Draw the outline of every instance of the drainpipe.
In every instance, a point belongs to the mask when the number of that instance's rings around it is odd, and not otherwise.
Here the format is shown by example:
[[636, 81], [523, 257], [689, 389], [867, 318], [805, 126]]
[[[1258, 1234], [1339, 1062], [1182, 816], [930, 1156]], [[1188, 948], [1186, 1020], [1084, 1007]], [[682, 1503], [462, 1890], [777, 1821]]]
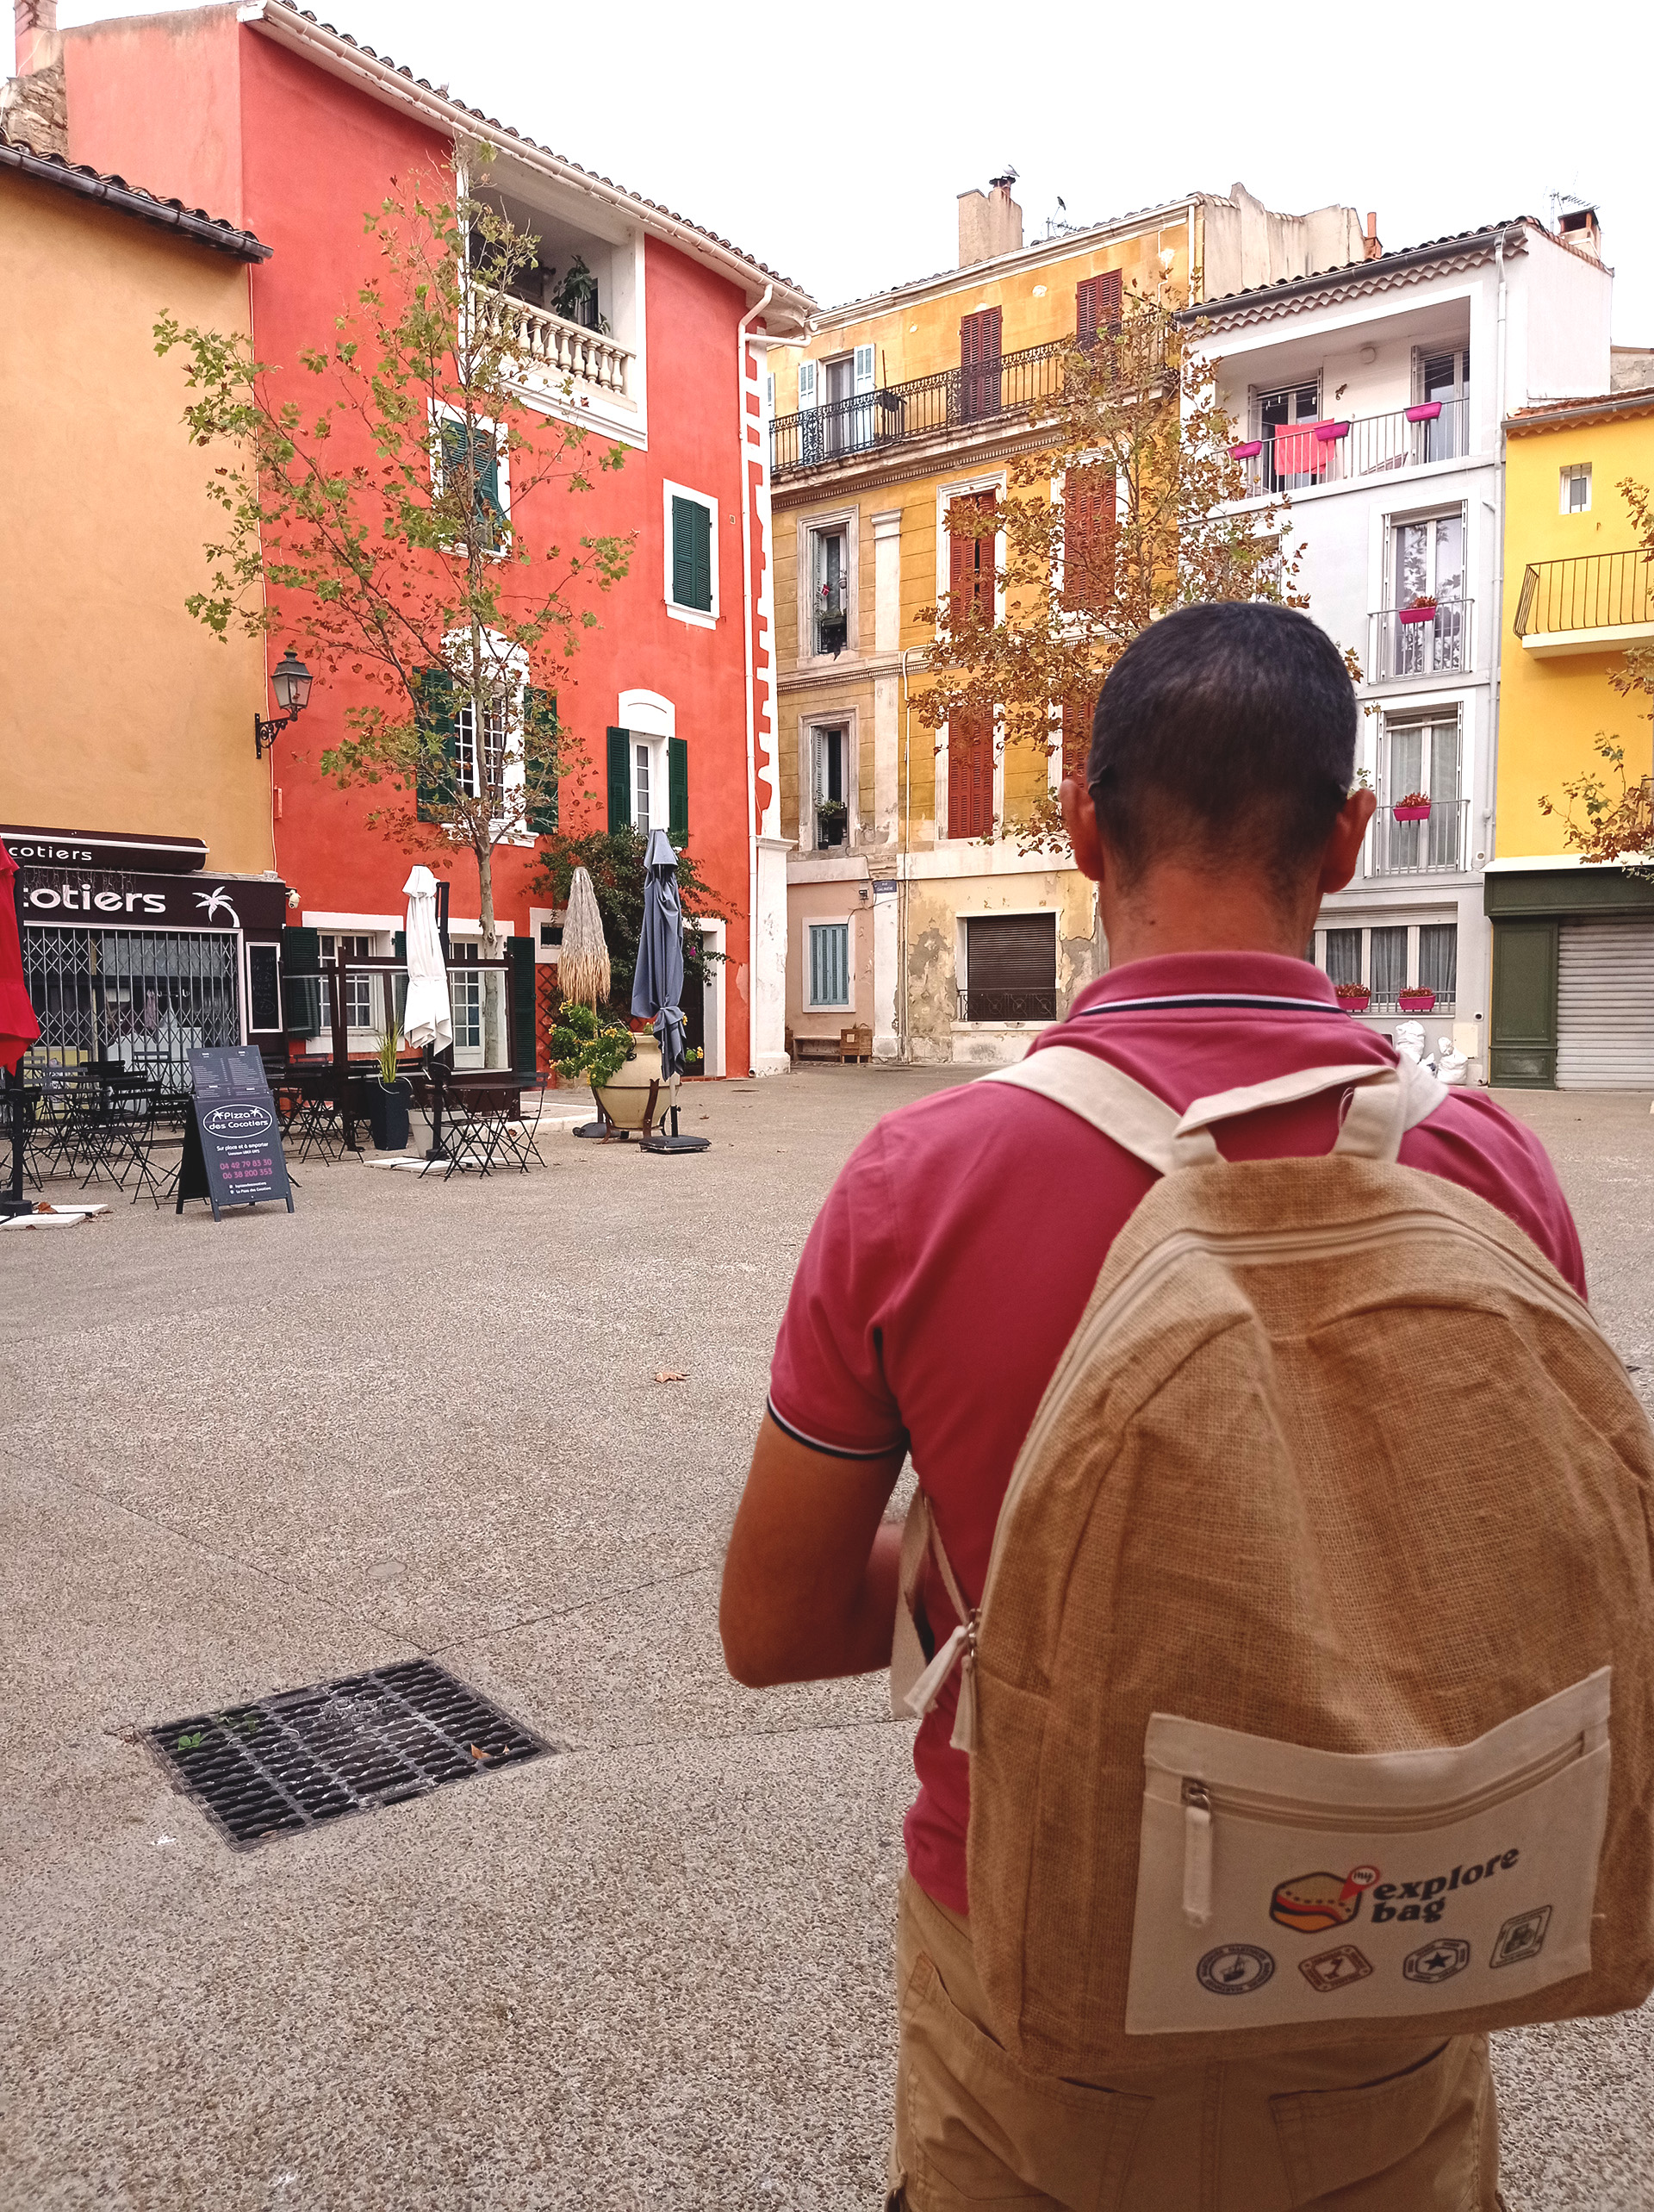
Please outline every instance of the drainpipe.
[[[757, 822], [755, 800], [755, 720], [754, 699], [754, 609], [752, 589], [750, 502], [745, 414], [745, 344], [750, 325], [764, 312], [774, 295], [774, 284], [768, 284], [758, 302], [737, 323], [737, 437], [739, 448], [743, 555], [743, 590], [745, 652], [744, 677], [746, 714], [746, 770], [749, 836], [749, 1074], [754, 1073], [751, 1034], [756, 987]], [[762, 438], [764, 429], [762, 403], [759, 420]]]
[[1489, 862], [1495, 857], [1497, 770], [1502, 692], [1501, 677], [1503, 634], [1502, 594], [1505, 560], [1506, 441], [1505, 429], [1507, 364], [1506, 360], [1508, 281], [1505, 266], [1505, 236], [1502, 230], [1494, 249], [1497, 281], [1495, 359], [1495, 401], [1496, 416], [1495, 541], [1491, 596], [1495, 633], [1491, 652], [1490, 692], [1489, 803], [1484, 813], [1484, 852]]
[[909, 1007], [909, 919], [911, 861], [911, 697], [908, 683], [909, 648], [900, 653], [904, 710], [905, 792], [900, 852], [900, 960], [901, 1001], [899, 1037], [901, 1060], [905, 1063], [910, 1060]]

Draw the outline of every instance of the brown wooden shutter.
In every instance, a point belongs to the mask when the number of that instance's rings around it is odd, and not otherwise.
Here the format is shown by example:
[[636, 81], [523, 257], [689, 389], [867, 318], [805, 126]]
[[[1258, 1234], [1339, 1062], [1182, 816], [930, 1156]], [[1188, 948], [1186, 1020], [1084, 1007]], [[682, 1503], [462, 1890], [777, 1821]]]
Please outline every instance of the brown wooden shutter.
[[1113, 271], [1102, 273], [1097, 278], [1097, 328], [1117, 333], [1123, 321], [1123, 277], [1120, 271]]
[[970, 526], [981, 517], [993, 515], [997, 507], [997, 494], [991, 492], [957, 495], [949, 502], [949, 522], [955, 513], [968, 520], [967, 528], [949, 530], [949, 590], [954, 596], [954, 617], [955, 625], [975, 619], [991, 624], [994, 619], [995, 541], [993, 534], [974, 535]]
[[963, 420], [977, 420], [999, 412], [1001, 396], [1002, 313], [996, 306], [962, 318], [961, 325], [961, 410]]
[[987, 836], [992, 822], [993, 718], [991, 712], [959, 715], [949, 723], [948, 762], [948, 835], [955, 838]]
[[1076, 326], [1077, 343], [1081, 349], [1089, 349], [1095, 339], [1097, 325], [1097, 279], [1093, 277], [1079, 281], [1076, 290]]
[[1111, 465], [1092, 463], [1067, 470], [1064, 488], [1064, 599], [1073, 607], [1096, 610], [1106, 606], [1113, 593], [1116, 527], [1116, 477]]

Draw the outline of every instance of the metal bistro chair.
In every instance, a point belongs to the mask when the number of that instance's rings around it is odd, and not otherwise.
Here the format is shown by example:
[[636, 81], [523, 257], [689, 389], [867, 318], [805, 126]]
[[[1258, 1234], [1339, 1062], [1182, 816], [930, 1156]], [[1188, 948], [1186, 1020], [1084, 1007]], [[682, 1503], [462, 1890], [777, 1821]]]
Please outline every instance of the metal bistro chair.
[[87, 1118], [84, 1130], [88, 1172], [80, 1187], [86, 1188], [107, 1171], [117, 1187], [124, 1191], [128, 1175], [137, 1167], [140, 1191], [154, 1181], [148, 1157], [152, 1146], [159, 1085], [143, 1074], [118, 1070], [105, 1073], [96, 1085], [96, 1108]]
[[[527, 1173], [531, 1159], [543, 1168], [547, 1164], [538, 1150], [537, 1141], [550, 1079], [549, 1072], [540, 1071], [522, 1079], [519, 1092], [519, 1111], [516, 1117], [506, 1119], [501, 1134], [501, 1149], [523, 1173]], [[532, 1116], [522, 1111], [522, 1095], [531, 1091], [535, 1094]]]
[[[172, 1191], [181, 1169], [182, 1158], [159, 1173], [154, 1162], [154, 1145], [162, 1110], [165, 1085], [159, 1079], [151, 1078], [123, 1087], [120, 1100], [124, 1122], [123, 1137], [129, 1162], [138, 1176], [131, 1201], [134, 1205], [147, 1188], [158, 1210]], [[125, 1188], [124, 1172], [121, 1178], [121, 1187]]]
[[299, 1079], [302, 1100], [291, 1125], [297, 1141], [299, 1162], [306, 1160], [314, 1149], [325, 1162], [336, 1162], [344, 1150], [343, 1119], [335, 1094], [337, 1084], [332, 1070], [304, 1071]]
[[[513, 1094], [494, 1086], [451, 1084], [448, 1087], [445, 1142], [448, 1152], [444, 1182], [458, 1171], [475, 1169], [481, 1178], [489, 1175], [504, 1138], [506, 1125], [513, 1109]], [[427, 1173], [440, 1162], [429, 1162], [422, 1173]]]

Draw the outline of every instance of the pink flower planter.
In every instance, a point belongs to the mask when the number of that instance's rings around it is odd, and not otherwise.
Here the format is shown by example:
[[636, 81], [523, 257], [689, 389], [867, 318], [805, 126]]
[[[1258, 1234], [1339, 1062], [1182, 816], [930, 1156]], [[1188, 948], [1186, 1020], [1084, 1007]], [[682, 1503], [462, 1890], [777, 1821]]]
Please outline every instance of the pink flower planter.
[[1263, 442], [1260, 439], [1233, 445], [1231, 448], [1231, 457], [1239, 459], [1249, 459], [1261, 453]]
[[1408, 1013], [1427, 1013], [1433, 1010], [1436, 1003], [1436, 994], [1433, 990], [1404, 990], [1398, 994], [1398, 1004], [1402, 1010]]
[[1432, 810], [1430, 803], [1411, 805], [1396, 804], [1391, 810], [1396, 821], [1408, 822], [1428, 820]]
[[1424, 422], [1437, 420], [1441, 413], [1442, 402], [1437, 401], [1409, 407], [1406, 411], [1406, 419], [1410, 422]]
[[1403, 608], [1396, 611], [1396, 619], [1402, 626], [1417, 626], [1433, 620], [1438, 609], [1433, 606]]
[[1315, 436], [1317, 442], [1328, 443], [1341, 439], [1348, 436], [1352, 426], [1349, 421], [1322, 422], [1315, 426]]
[[1365, 1011], [1370, 1006], [1371, 991], [1364, 988], [1358, 992], [1352, 992], [1341, 990], [1338, 992], [1338, 1003], [1341, 1010], [1352, 1014]]

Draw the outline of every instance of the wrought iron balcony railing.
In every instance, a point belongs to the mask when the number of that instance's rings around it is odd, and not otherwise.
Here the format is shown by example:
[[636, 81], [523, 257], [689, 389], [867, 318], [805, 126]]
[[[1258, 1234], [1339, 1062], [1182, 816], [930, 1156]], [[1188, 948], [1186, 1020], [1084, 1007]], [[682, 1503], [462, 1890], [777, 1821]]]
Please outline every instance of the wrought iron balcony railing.
[[1054, 1021], [1057, 1015], [1057, 993], [1054, 987], [1043, 989], [966, 989], [957, 992], [957, 1020], [967, 1022]]
[[1470, 670], [1473, 667], [1472, 601], [1443, 596], [1433, 607], [1379, 609], [1370, 615], [1371, 636], [1368, 670], [1370, 680], [1378, 682], [1439, 673]]
[[[772, 421], [771, 471], [777, 480], [796, 471], [843, 463], [897, 445], [997, 421], [1044, 400], [1060, 398], [1065, 388], [1065, 360], [1076, 351], [1077, 338], [1071, 336], [968, 367], [955, 368], [825, 403]], [[1129, 335], [1118, 345], [1122, 366], [1135, 356], [1140, 342]], [[1097, 342], [1105, 348], [1111, 341], [1105, 332]]]
[[1387, 876], [1463, 871], [1467, 865], [1470, 802], [1464, 799], [1432, 800], [1428, 819], [1397, 821], [1388, 801], [1382, 802], [1372, 825], [1369, 874]]
[[1464, 457], [1469, 452], [1471, 426], [1468, 396], [1371, 416], [1265, 427], [1260, 438], [1243, 441], [1233, 450], [1246, 470], [1247, 496], [1298, 492], [1330, 483], [1365, 478], [1432, 462]]
[[1527, 564], [1514, 624], [1514, 633], [1525, 642], [1602, 630], [1638, 630], [1654, 624], [1654, 559], [1639, 549]]

